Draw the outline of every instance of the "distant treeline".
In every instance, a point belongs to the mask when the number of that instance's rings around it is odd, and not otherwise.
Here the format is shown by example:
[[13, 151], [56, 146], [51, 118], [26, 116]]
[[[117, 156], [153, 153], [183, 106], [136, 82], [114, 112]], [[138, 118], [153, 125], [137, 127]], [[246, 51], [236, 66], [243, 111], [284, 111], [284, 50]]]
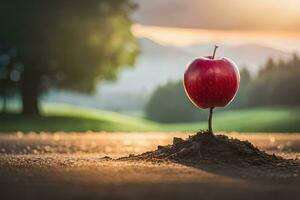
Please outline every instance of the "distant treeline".
[[[266, 106], [300, 106], [300, 57], [295, 53], [290, 60], [284, 61], [283, 60], [275, 61], [271, 58], [269, 58], [265, 65], [261, 69], [256, 76], [252, 77], [247, 69], [243, 68], [240, 73], [241, 77], [240, 89], [235, 99], [226, 109], [239, 109], [251, 107]], [[206, 120], [207, 116], [207, 110], [200, 110], [194, 107], [188, 99], [184, 91], [182, 81], [175, 82], [170, 82], [167, 84], [157, 88], [150, 99], [146, 107], [146, 115], [148, 119], [166, 123], [179, 122], [189, 122], [202, 120]]]

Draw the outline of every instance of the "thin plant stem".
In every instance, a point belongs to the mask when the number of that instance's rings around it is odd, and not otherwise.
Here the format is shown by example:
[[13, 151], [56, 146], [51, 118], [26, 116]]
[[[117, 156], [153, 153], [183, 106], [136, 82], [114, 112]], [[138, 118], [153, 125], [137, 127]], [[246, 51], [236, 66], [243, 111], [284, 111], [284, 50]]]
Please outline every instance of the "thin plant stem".
[[208, 125], [208, 129], [209, 133], [213, 134], [212, 122], [213, 110], [214, 109], [212, 106], [210, 109], [209, 107], [209, 112]]

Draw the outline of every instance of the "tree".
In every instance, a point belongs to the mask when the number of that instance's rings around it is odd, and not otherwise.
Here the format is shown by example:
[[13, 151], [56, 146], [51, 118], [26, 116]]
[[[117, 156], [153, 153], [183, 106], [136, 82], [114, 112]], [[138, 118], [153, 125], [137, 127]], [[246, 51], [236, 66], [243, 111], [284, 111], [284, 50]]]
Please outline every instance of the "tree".
[[116, 79], [116, 75], [121, 66], [128, 66], [133, 64], [138, 51], [137, 43], [130, 30], [131, 22], [129, 15], [134, 9], [135, 5], [126, 0], [74, 0], [70, 1], [58, 0], [28, 0], [24, 1], [16, 0], [2, 0], [0, 3], [0, 43], [17, 50], [17, 57], [16, 61], [21, 62], [25, 66], [21, 76], [21, 94], [24, 114], [39, 114], [38, 99], [41, 94], [51, 88], [61, 88], [90, 93], [94, 91], [97, 82], [106, 79]]
[[190, 103], [185, 93], [182, 81], [171, 82], [159, 87], [154, 91], [147, 104], [146, 109], [146, 114], [147, 118], [155, 121], [167, 123], [182, 122], [187, 122], [203, 120], [207, 120], [207, 111], [203, 110], [199, 111]]
[[259, 73], [260, 75], [267, 74], [270, 72], [272, 72], [277, 66], [273, 59], [273, 58], [270, 57], [270, 59], [269, 57], [263, 68], [260, 69]]
[[252, 82], [250, 92], [250, 96], [249, 101], [251, 106], [268, 106], [273, 105], [296, 106], [300, 105], [300, 86], [299, 82], [300, 70], [300, 58], [295, 53], [290, 60], [285, 61], [281, 59], [277, 62], [267, 62], [258, 75]]
[[8, 51], [3, 51], [3, 47], [0, 47], [0, 95], [2, 99], [2, 112], [5, 113], [7, 112], [7, 106], [8, 98], [15, 96], [17, 93], [17, 88], [19, 87], [19, 83], [20, 77], [22, 70], [22, 66], [20, 63], [16, 63], [14, 60], [16, 56], [16, 52], [12, 49]]
[[239, 89], [235, 98], [233, 102], [230, 103], [229, 108], [230, 109], [237, 109], [244, 108], [248, 106], [249, 90], [249, 88], [252, 82], [252, 78], [250, 72], [248, 71], [246, 66], [244, 66], [240, 72], [240, 82]]

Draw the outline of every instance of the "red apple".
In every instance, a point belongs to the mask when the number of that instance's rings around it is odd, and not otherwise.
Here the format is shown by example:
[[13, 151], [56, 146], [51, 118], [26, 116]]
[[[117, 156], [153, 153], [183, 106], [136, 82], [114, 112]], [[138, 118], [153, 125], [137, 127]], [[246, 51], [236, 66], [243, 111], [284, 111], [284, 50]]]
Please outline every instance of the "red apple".
[[189, 66], [184, 75], [184, 86], [187, 94], [190, 100], [197, 106], [204, 109], [207, 108], [224, 107], [230, 103], [233, 99], [236, 94], [239, 87], [240, 77], [238, 69], [234, 62], [227, 58], [214, 59], [210, 56], [204, 57], [195, 59]]
[[212, 116], [213, 108], [218, 107], [224, 107], [232, 101], [236, 94], [239, 87], [240, 77], [238, 69], [235, 63], [228, 58], [224, 58], [214, 59], [217, 47], [216, 45], [214, 51], [213, 56], [202, 57], [195, 59], [188, 67], [184, 75], [184, 84], [185, 90], [190, 100], [198, 107], [203, 109], [210, 108], [208, 124], [209, 132], [213, 134], [212, 127]]

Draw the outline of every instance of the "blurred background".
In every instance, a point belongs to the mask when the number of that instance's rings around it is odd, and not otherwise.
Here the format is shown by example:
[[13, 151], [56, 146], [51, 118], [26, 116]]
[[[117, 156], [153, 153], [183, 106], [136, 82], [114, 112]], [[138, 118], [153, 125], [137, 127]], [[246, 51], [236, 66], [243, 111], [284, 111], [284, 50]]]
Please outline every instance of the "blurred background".
[[235, 99], [228, 107], [216, 109], [214, 120], [215, 129], [219, 131], [263, 132], [300, 132], [300, 0], [254, 0], [250, 1], [230, 0], [151, 0], [89, 0], [85, 1], [37, 0], [0, 0], [0, 95], [1, 101], [0, 132], [23, 131], [193, 131], [206, 128], [207, 111], [196, 109], [188, 100], [183, 89], [182, 80], [187, 64], [197, 57], [211, 55], [215, 44], [220, 45], [216, 57], [228, 57], [237, 63], [241, 73], [241, 84], [239, 92]]

